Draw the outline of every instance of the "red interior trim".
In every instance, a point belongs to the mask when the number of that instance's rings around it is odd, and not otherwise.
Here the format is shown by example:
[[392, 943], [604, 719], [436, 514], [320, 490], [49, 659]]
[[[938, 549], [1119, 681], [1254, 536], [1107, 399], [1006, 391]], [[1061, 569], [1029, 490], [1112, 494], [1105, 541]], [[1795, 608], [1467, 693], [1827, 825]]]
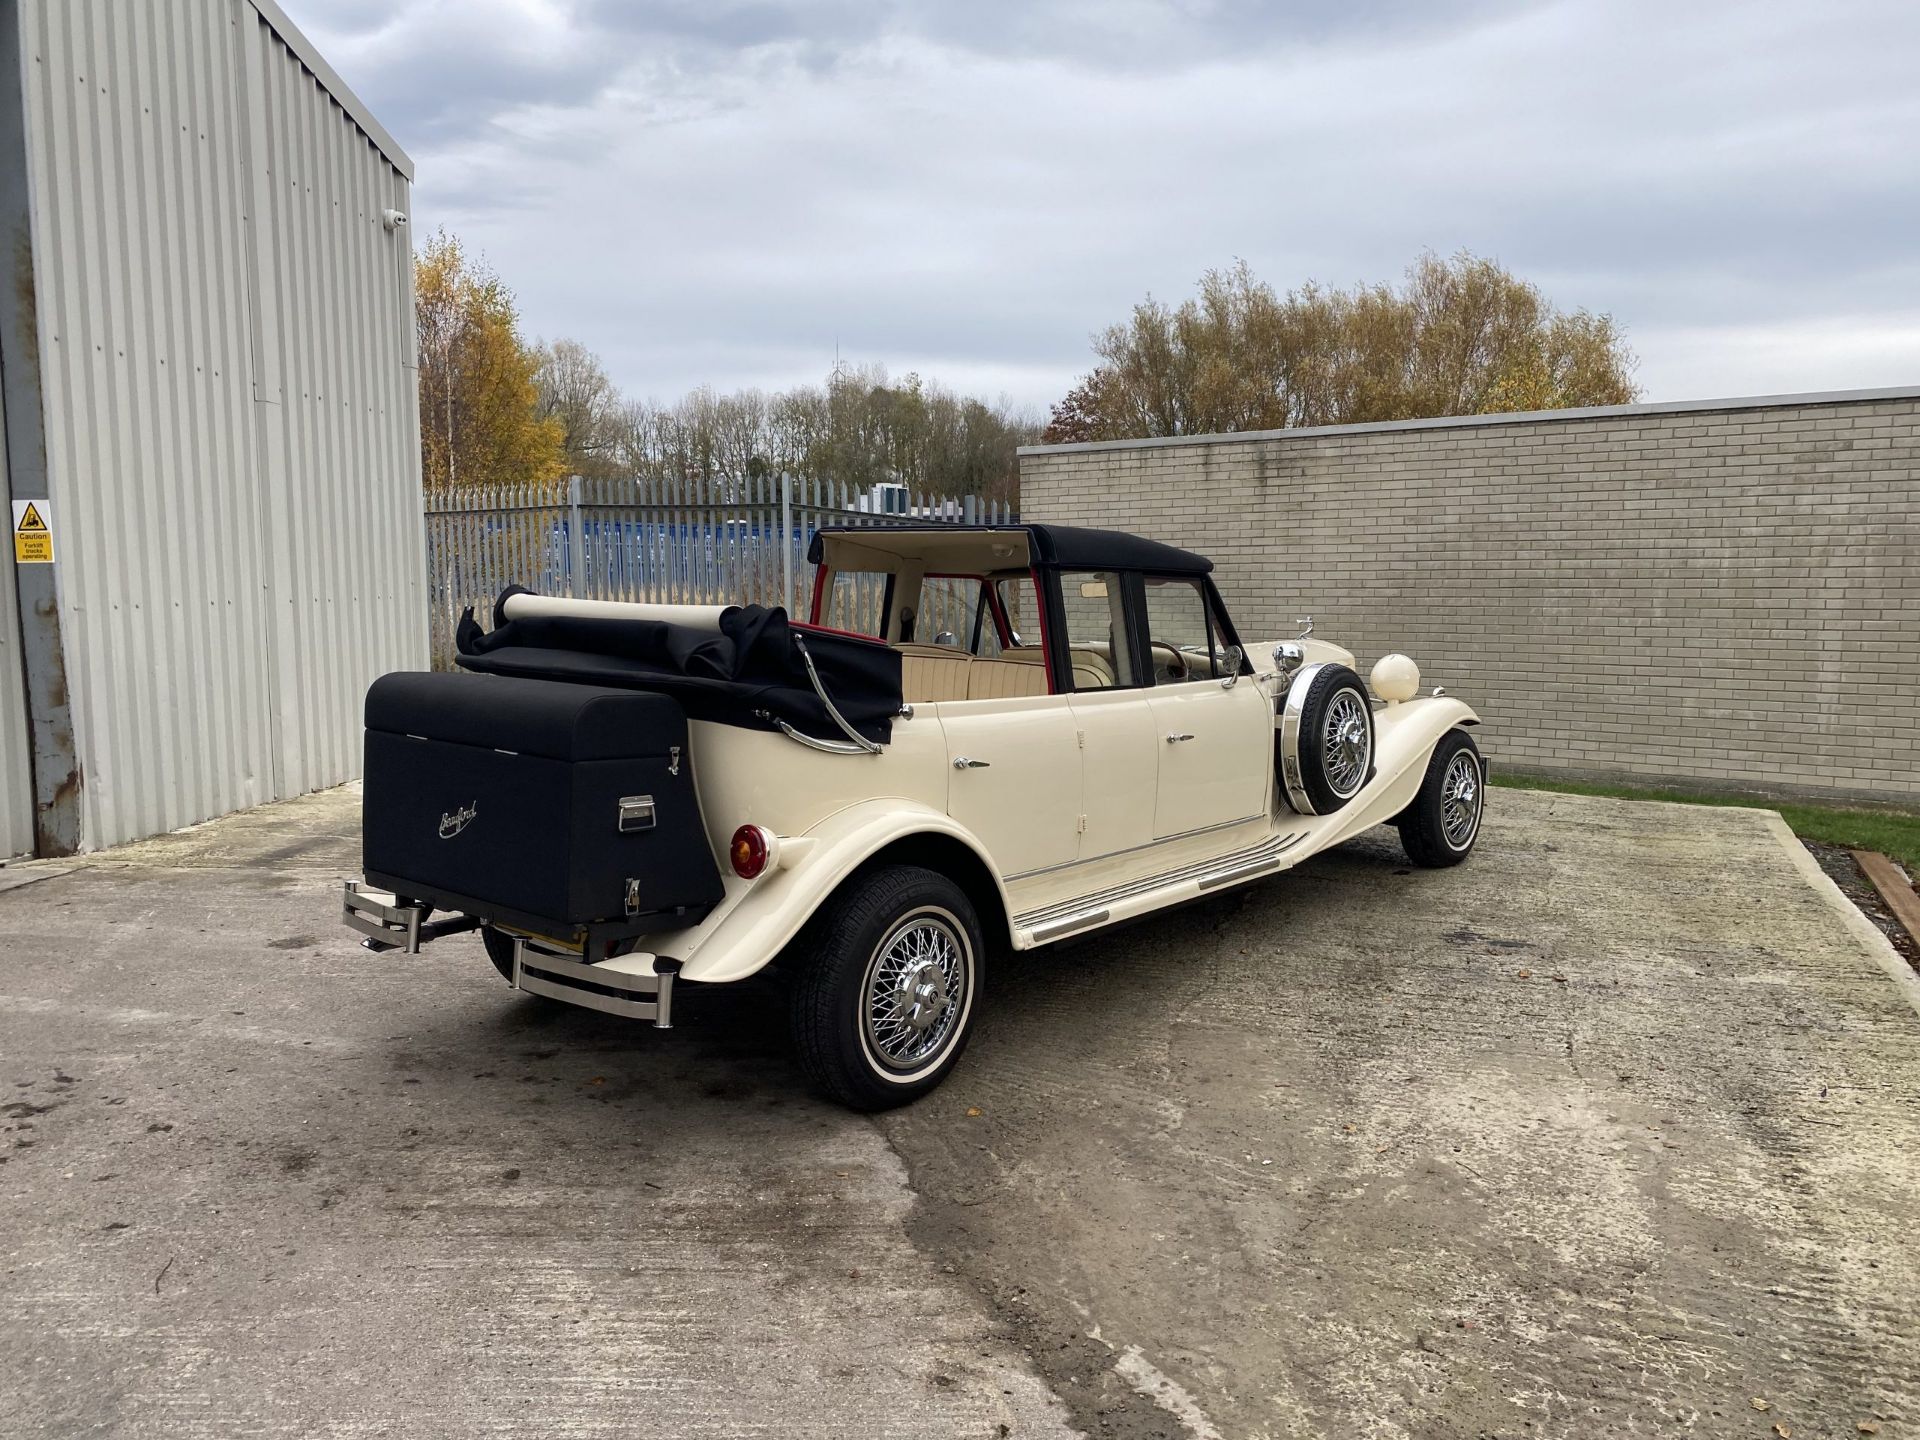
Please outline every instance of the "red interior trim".
[[815, 625], [819, 623], [822, 612], [823, 600], [830, 573], [830, 567], [822, 565], [816, 568], [816, 574], [811, 602], [810, 614], [807, 623]]
[[830, 626], [794, 621], [789, 621], [790, 629], [808, 632], [826, 634], [863, 641], [886, 648], [890, 643], [872, 635], [835, 628]]
[[1052, 646], [1049, 634], [1047, 597], [1041, 581], [1038, 569], [1034, 568], [1027, 573], [1033, 587], [1038, 617], [1041, 644], [1043, 651], [1043, 667], [1046, 673], [1049, 694], [1060, 693], [1056, 690], [1052, 664]]

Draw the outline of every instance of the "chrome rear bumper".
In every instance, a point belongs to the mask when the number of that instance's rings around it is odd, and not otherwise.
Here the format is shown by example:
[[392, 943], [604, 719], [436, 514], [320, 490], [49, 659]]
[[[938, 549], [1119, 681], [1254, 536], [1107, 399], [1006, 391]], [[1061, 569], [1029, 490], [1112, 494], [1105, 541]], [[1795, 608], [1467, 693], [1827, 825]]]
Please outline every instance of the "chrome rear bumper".
[[364, 935], [362, 945], [378, 952], [398, 950], [417, 955], [423, 945], [445, 936], [478, 929], [483, 922], [476, 917], [455, 914], [438, 921], [429, 920], [433, 906], [405, 901], [390, 892], [376, 889], [360, 882], [343, 882], [342, 922]]
[[648, 1020], [657, 1028], [672, 1028], [671, 1006], [678, 961], [655, 959], [656, 974], [622, 973], [583, 962], [573, 955], [552, 951], [525, 937], [515, 937], [512, 984], [526, 992], [628, 1018]]
[[[680, 964], [674, 959], [654, 958], [652, 974], [627, 973], [585, 963], [576, 951], [561, 950], [508, 930], [515, 940], [511, 984], [525, 992], [624, 1017], [649, 1021], [657, 1028], [672, 1028], [672, 990]], [[430, 920], [434, 907], [358, 882], [343, 883], [342, 922], [363, 935], [362, 945], [373, 951], [418, 954], [423, 946], [445, 936], [482, 928], [482, 918], [454, 913], [441, 920]]]

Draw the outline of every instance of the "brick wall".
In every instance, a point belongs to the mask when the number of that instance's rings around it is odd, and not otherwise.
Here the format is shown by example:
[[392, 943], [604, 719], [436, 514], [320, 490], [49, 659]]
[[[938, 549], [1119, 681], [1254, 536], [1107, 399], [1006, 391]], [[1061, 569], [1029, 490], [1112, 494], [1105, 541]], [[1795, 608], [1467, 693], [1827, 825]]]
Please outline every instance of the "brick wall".
[[1427, 684], [1440, 683], [1481, 710], [1483, 746], [1509, 769], [1886, 801], [1920, 803], [1920, 390], [1595, 410], [1023, 450], [1021, 458], [1023, 517], [1130, 530], [1207, 553], [1242, 637], [1266, 641], [1294, 634], [1294, 617], [1313, 614], [1317, 633], [1357, 651], [1363, 670], [1389, 648], [1413, 654]]

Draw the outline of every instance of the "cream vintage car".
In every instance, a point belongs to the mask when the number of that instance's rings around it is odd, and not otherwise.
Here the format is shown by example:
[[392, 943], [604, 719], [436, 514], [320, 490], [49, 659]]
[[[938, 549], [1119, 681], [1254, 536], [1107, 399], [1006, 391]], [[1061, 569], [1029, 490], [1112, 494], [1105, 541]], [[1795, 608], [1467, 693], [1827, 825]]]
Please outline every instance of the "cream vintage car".
[[670, 1026], [676, 986], [737, 981], [777, 962], [790, 975], [792, 1032], [803, 1070], [827, 1095], [864, 1110], [899, 1105], [937, 1086], [962, 1054], [980, 1004], [985, 956], [1051, 944], [1276, 873], [1382, 822], [1395, 824], [1414, 863], [1451, 866], [1473, 849], [1485, 796], [1485, 764], [1469, 732], [1479, 719], [1461, 700], [1419, 692], [1413, 661], [1389, 654], [1362, 681], [1351, 652], [1311, 636], [1243, 646], [1201, 556], [1125, 533], [1036, 525], [823, 528], [809, 556], [818, 569], [810, 624], [790, 623], [783, 610], [574, 601], [508, 590], [485, 631], [468, 613], [459, 630], [461, 673], [386, 675], [367, 694], [363, 880], [346, 885], [344, 915], [374, 949], [405, 949], [476, 928], [501, 975], [521, 992]]

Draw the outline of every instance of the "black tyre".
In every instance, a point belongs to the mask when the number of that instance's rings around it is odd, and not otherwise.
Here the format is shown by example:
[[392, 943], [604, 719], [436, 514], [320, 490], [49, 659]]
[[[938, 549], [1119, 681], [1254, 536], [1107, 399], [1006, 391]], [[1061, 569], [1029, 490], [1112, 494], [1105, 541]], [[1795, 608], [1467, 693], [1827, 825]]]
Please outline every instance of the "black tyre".
[[790, 999], [791, 1030], [799, 1062], [810, 1083], [826, 1096], [859, 1111], [878, 1111], [911, 1102], [940, 1085], [966, 1046], [979, 990], [983, 941], [977, 917], [965, 893], [947, 877], [919, 867], [889, 866], [858, 877], [829, 900], [789, 950], [797, 972]]
[[1405, 852], [1414, 864], [1431, 869], [1455, 865], [1466, 858], [1476, 842], [1484, 809], [1486, 765], [1472, 738], [1465, 730], [1450, 730], [1435, 747], [1416, 798], [1395, 820]]
[[1349, 666], [1324, 662], [1302, 669], [1291, 683], [1282, 715], [1278, 742], [1281, 780], [1286, 800], [1297, 813], [1316, 815], [1334, 813], [1356, 796], [1373, 774], [1374, 732], [1372, 710], [1365, 684]]

